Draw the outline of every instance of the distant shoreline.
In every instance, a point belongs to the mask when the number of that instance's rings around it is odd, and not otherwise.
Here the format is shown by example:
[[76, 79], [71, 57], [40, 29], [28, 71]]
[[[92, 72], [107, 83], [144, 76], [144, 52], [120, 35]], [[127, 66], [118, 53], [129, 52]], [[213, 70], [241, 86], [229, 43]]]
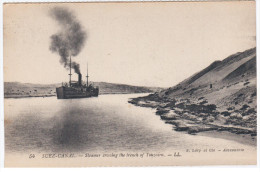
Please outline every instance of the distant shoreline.
[[[19, 98], [40, 97], [49, 97], [56, 96], [56, 88], [61, 86], [59, 85], [61, 84], [52, 84], [48, 85], [40, 84], [22, 83], [16, 82], [4, 82], [4, 98]], [[154, 87], [144, 87], [121, 84], [118, 84], [102, 82], [95, 82], [94, 85], [99, 87], [99, 94], [127, 94], [146, 93], [150, 93], [162, 90], [162, 88]]]
[[24, 98], [39, 97], [53, 97], [57, 95], [4, 95], [4, 98]]
[[[54, 97], [57, 95], [55, 94], [51, 95], [4, 95], [4, 98], [8, 99], [11, 98], [19, 99], [20, 98], [25, 98], [40, 97], [44, 97], [42, 98], [47, 97]], [[106, 93], [101, 93], [98, 95], [105, 95], [114, 94], [112, 95], [117, 94], [142, 94], [147, 93], [148, 95], [148, 92], [140, 92], [136, 93], [132, 92], [134, 93], [124, 92], [114, 92], [110, 93], [104, 92]], [[152, 93], [151, 91], [150, 93]]]

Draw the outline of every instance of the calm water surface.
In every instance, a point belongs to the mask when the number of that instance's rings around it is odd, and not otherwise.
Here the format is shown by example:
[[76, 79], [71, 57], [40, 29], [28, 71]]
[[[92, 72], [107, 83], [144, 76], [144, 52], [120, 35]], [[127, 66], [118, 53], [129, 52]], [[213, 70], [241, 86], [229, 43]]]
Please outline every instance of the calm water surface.
[[172, 129], [172, 126], [163, 122], [160, 117], [155, 115], [155, 110], [149, 108], [137, 107], [127, 102], [129, 98], [134, 97], [142, 96], [142, 94], [126, 94], [124, 95], [101, 95], [96, 98], [59, 100], [55, 97], [41, 98], [5, 99], [5, 147], [7, 152], [23, 152], [23, 153], [35, 151], [40, 152], [54, 152], [65, 151], [72, 152], [85, 151], [89, 152], [142, 151], [149, 151], [158, 152], [178, 150], [184, 150], [188, 148], [239, 148], [254, 150], [255, 147], [239, 143], [234, 141], [217, 138], [194, 135], [190, 135], [182, 132], [177, 132]]

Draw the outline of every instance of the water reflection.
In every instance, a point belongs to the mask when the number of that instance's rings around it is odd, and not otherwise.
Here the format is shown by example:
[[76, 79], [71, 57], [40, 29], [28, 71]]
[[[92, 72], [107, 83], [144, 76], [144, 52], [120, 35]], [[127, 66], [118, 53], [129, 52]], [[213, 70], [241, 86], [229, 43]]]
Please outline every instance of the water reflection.
[[[5, 127], [5, 144], [6, 151], [21, 152], [29, 152], [33, 151], [44, 152], [75, 152], [80, 151], [93, 152], [138, 151], [149, 151], [158, 152], [170, 150], [184, 150], [188, 147], [225, 147], [229, 145], [232, 147], [242, 147], [239, 143], [226, 140], [207, 137], [189, 135], [181, 132], [176, 132], [172, 130], [172, 126], [164, 123], [159, 117], [154, 114], [154, 110], [148, 108], [136, 107], [127, 103], [128, 98], [137, 96], [139, 95], [103, 95], [96, 98], [65, 100], [57, 100], [55, 97], [42, 99], [40, 98], [16, 99], [5, 99], [5, 118], [8, 122]], [[254, 148], [247, 146], [251, 149], [255, 149]]]

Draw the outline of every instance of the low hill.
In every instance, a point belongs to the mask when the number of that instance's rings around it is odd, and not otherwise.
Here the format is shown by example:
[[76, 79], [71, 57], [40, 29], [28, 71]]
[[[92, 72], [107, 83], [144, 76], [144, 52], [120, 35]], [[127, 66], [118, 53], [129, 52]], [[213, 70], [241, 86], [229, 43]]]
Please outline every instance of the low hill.
[[250, 133], [255, 136], [256, 132], [256, 108], [257, 104], [256, 97], [256, 47], [248, 50], [234, 54], [221, 61], [215, 61], [206, 68], [186, 79], [177, 85], [148, 96], [134, 99], [129, 102], [137, 105], [157, 108], [157, 112], [161, 117], [161, 118], [174, 125], [176, 130], [184, 130], [190, 133], [195, 133], [200, 131], [217, 130], [226, 130], [237, 133]]
[[[4, 94], [5, 98], [9, 98], [28, 97], [33, 97], [52, 96], [56, 96], [56, 87], [58, 87], [62, 85], [60, 84], [34, 84], [30, 83], [10, 82], [5, 82], [4, 85]], [[150, 87], [134, 86], [122, 84], [118, 84], [102, 82], [93, 82], [94, 86], [98, 86], [100, 91], [100, 94], [120, 94], [141, 93], [149, 93], [162, 90], [161, 88], [155, 87]]]
[[158, 87], [153, 87], [135, 86], [123, 84], [119, 84], [103, 82], [94, 82], [94, 85], [99, 87], [101, 95], [102, 94], [115, 94], [138, 93], [149, 93], [153, 92], [160, 91], [163, 89]]

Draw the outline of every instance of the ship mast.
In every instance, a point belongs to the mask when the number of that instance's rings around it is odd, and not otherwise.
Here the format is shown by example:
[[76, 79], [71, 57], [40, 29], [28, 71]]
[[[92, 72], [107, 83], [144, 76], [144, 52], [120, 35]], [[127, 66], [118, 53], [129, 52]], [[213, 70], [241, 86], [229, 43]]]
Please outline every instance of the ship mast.
[[71, 55], [70, 58], [70, 73], [68, 74], [70, 79], [69, 82], [70, 87], [71, 85], [71, 74], [72, 76], [71, 71]]
[[87, 88], [88, 86], [88, 77], [89, 79], [88, 70], [88, 62], [87, 64], [87, 77], [86, 75], [87, 81]]

